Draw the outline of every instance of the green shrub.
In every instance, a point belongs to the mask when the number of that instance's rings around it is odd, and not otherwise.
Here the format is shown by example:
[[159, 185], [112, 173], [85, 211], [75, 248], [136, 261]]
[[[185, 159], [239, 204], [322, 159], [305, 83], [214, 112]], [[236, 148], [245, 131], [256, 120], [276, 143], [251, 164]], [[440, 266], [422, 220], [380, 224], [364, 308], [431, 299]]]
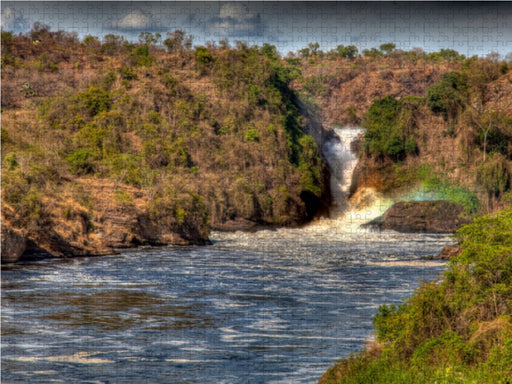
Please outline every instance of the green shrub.
[[101, 157], [102, 153], [103, 142], [105, 138], [107, 133], [105, 129], [100, 127], [95, 123], [87, 123], [76, 135], [77, 146], [78, 145], [85, 147], [94, 152], [96, 156]]
[[190, 172], [195, 175], [197, 175], [199, 173], [200, 167], [198, 166], [194, 166], [190, 167]]
[[438, 81], [427, 89], [426, 94], [427, 105], [434, 113], [442, 115], [446, 121], [455, 119], [465, 107], [468, 99], [468, 93], [467, 76], [460, 72], [454, 71], [442, 75]]
[[121, 189], [117, 189], [114, 193], [114, 199], [121, 205], [125, 207], [129, 208], [133, 206], [133, 199], [132, 195], [127, 192], [126, 191]]
[[248, 128], [245, 134], [245, 140], [248, 142], [254, 142], [259, 140], [259, 135], [257, 131], [253, 128]]
[[15, 152], [11, 152], [5, 155], [4, 162], [7, 167], [8, 170], [14, 170], [17, 166], [18, 168], [18, 163], [17, 156]]
[[396, 161], [401, 160], [407, 155], [416, 154], [418, 149], [416, 141], [417, 121], [418, 110], [424, 99], [415, 97], [406, 97], [399, 101], [390, 96], [384, 98], [375, 100], [364, 117], [362, 125], [367, 129], [364, 137], [363, 148], [368, 154], [376, 156], [387, 156]]
[[27, 179], [26, 175], [24, 175], [20, 168], [7, 172], [3, 171], [2, 174], [1, 185], [2, 183], [2, 197], [3, 201], [12, 204], [16, 204], [20, 202], [23, 197], [27, 194], [30, 188], [30, 185]]
[[94, 163], [95, 156], [92, 152], [85, 148], [79, 148], [72, 153], [66, 156], [65, 159], [69, 165], [71, 170], [75, 174], [79, 175], [86, 174], [90, 174], [94, 173], [95, 168]]
[[127, 66], [122, 66], [118, 68], [118, 72], [121, 76], [122, 79], [127, 80], [132, 80], [137, 79], [137, 75], [136, 72], [134, 72], [132, 68]]
[[439, 61], [442, 59], [452, 61], [460, 61], [465, 59], [464, 55], [460, 54], [456, 51], [451, 49], [441, 49], [440, 51], [436, 52], [429, 53], [427, 56], [428, 59], [435, 61]]
[[0, 137], [1, 143], [2, 145], [6, 144], [11, 143], [11, 142], [8, 131], [3, 128], [0, 128], [1, 130], [1, 139]]
[[433, 367], [439, 367], [444, 370], [447, 366], [455, 367], [470, 359], [469, 358], [470, 352], [460, 335], [451, 330], [448, 330], [438, 337], [429, 338], [419, 346], [415, 350], [411, 360], [411, 364], [423, 370]]
[[411, 298], [399, 306], [381, 306], [373, 321], [379, 344], [377, 351], [369, 349], [348, 359], [344, 359], [329, 371], [320, 382], [324, 384], [337, 383], [465, 383], [507, 383], [512, 373], [512, 208], [494, 214], [475, 219], [472, 224], [464, 226], [456, 234], [463, 252], [451, 259], [443, 280], [425, 284], [418, 289]]
[[196, 63], [199, 69], [203, 69], [209, 64], [213, 61], [213, 57], [211, 53], [208, 49], [203, 46], [199, 46], [195, 48], [195, 57]]
[[264, 104], [263, 103], [264, 99], [263, 100], [262, 90], [260, 86], [252, 84], [246, 86], [249, 100], [249, 103], [251, 106]]
[[391, 43], [380, 44], [379, 49], [385, 54], [386, 54], [395, 49], [397, 44]]
[[171, 226], [175, 229], [185, 234], [199, 233], [206, 239], [209, 232], [209, 214], [203, 197], [193, 192], [178, 194], [174, 188], [170, 187], [166, 187], [156, 193], [154, 197], [148, 203], [149, 217], [159, 223]]
[[50, 71], [54, 72], [58, 72], [59, 70], [58, 65], [52, 61], [51, 60], [48, 64], [48, 67]]
[[109, 167], [110, 177], [118, 179], [125, 183], [139, 187], [143, 186], [144, 174], [146, 170], [141, 163], [141, 157], [128, 153], [121, 153], [110, 156], [105, 162]]
[[342, 45], [338, 45], [336, 48], [336, 52], [338, 56], [345, 58], [352, 59], [356, 58], [358, 54], [358, 49], [356, 46], [352, 45], [346, 46]]
[[130, 56], [130, 60], [133, 65], [144, 67], [150, 67], [154, 63], [155, 59], [149, 52], [149, 48], [148, 44], [141, 44], [134, 48]]
[[362, 52], [363, 56], [367, 57], [371, 57], [373, 58], [377, 57], [382, 56], [382, 51], [379, 51], [381, 50], [374, 48], [370, 48], [372, 49], [364, 49]]
[[95, 86], [91, 86], [87, 91], [78, 94], [78, 99], [81, 104], [88, 112], [89, 116], [94, 116], [101, 112], [109, 110], [112, 104], [112, 100], [108, 91], [99, 87]]
[[29, 98], [35, 96], [35, 92], [31, 84], [29, 83], [25, 83], [21, 86], [20, 91], [22, 94], [23, 92], [24, 97]]

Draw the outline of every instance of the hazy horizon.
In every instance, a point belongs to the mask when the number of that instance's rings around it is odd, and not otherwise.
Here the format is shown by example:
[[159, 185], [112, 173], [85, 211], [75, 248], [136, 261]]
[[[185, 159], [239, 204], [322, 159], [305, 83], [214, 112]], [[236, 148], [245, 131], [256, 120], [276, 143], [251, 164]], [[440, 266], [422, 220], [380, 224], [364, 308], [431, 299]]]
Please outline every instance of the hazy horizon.
[[16, 33], [27, 33], [36, 21], [49, 25], [52, 30], [63, 30], [77, 33], [80, 39], [89, 34], [101, 38], [108, 34], [122, 35], [129, 40], [136, 40], [140, 32], [164, 33], [181, 29], [194, 36], [194, 44], [227, 39], [231, 42], [242, 40], [252, 44], [273, 43], [283, 54], [303, 48], [312, 42], [319, 42], [321, 50], [329, 50], [340, 44], [357, 46], [360, 50], [379, 46], [384, 43], [393, 42], [400, 49], [409, 50], [418, 46], [428, 52], [442, 49], [453, 49], [468, 56], [497, 52], [504, 56], [512, 51], [512, 2], [277, 2], [165, 2], [77, 2], [71, 1], [35, 2], [2, 1], [2, 29]]

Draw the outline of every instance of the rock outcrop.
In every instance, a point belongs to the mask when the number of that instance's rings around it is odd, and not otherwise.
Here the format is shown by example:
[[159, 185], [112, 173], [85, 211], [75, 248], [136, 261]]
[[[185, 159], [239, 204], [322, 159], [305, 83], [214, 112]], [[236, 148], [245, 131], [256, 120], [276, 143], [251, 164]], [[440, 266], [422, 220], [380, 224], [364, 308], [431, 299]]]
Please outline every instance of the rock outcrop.
[[10, 263], [18, 261], [22, 256], [26, 249], [27, 245], [27, 239], [18, 231], [13, 230], [9, 228], [2, 224], [1, 233], [1, 263]]
[[[50, 257], [98, 256], [117, 253], [116, 249], [135, 247], [141, 245], [170, 245], [207, 244], [210, 228], [202, 217], [197, 218], [191, 215], [185, 216], [180, 223], [173, 215], [157, 212], [149, 213], [145, 199], [136, 188], [127, 186], [123, 190], [130, 199], [129, 204], [117, 201], [115, 197], [116, 188], [113, 182], [105, 180], [81, 179], [93, 197], [88, 208], [68, 199], [50, 202], [51, 206], [45, 209], [46, 214], [27, 223], [23, 222], [16, 210], [4, 203], [2, 207], [2, 263], [10, 263], [22, 260], [33, 260]], [[22, 231], [23, 224], [30, 229]]]
[[390, 207], [382, 216], [366, 224], [366, 226], [385, 230], [393, 230], [401, 232], [418, 232], [441, 233], [453, 233], [463, 225], [472, 222], [461, 206], [453, 202], [442, 200], [436, 200], [434, 201], [419, 201], [399, 202]]
[[444, 260], [448, 260], [460, 254], [461, 250], [460, 246], [458, 245], [446, 245], [435, 259]]

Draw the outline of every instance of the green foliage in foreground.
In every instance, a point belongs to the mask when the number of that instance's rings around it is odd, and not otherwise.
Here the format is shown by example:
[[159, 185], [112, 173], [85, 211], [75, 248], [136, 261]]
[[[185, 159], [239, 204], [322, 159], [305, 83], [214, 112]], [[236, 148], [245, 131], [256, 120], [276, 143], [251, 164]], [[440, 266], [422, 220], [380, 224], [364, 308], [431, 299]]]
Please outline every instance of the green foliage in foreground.
[[461, 228], [456, 234], [463, 252], [452, 260], [442, 280], [428, 283], [419, 288], [411, 298], [398, 307], [383, 305], [373, 320], [378, 343], [358, 354], [342, 360], [325, 374], [320, 382], [324, 384], [331, 383], [508, 383], [512, 377], [512, 207], [493, 216], [487, 216], [476, 219], [474, 223]]

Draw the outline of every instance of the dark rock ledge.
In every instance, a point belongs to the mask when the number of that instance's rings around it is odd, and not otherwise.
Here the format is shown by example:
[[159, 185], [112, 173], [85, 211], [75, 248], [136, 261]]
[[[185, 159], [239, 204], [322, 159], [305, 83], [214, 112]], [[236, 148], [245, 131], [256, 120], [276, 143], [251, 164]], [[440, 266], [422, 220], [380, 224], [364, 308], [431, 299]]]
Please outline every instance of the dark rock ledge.
[[366, 224], [364, 226], [380, 230], [392, 230], [409, 233], [417, 232], [438, 233], [453, 233], [463, 225], [470, 223], [471, 219], [464, 211], [463, 207], [451, 201], [439, 200], [433, 201], [419, 201], [399, 202], [390, 207], [383, 215]]

